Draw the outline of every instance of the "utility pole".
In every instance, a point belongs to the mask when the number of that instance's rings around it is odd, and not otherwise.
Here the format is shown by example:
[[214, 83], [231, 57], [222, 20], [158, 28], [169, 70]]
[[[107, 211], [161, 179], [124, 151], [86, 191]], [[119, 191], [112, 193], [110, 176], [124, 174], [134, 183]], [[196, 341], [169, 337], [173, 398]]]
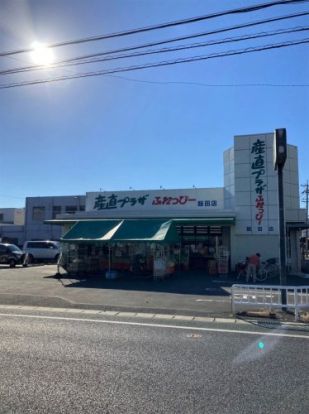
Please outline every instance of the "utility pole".
[[[306, 223], [308, 227], [309, 221], [309, 186], [308, 181], [307, 179], [307, 183], [303, 185], [300, 186], [305, 188], [304, 189], [302, 192], [303, 195], [304, 193], [304, 200], [301, 201], [304, 202], [305, 202], [306, 208], [305, 206], [306, 212]], [[307, 227], [306, 232], [306, 239], [308, 239], [309, 235], [309, 230]]]

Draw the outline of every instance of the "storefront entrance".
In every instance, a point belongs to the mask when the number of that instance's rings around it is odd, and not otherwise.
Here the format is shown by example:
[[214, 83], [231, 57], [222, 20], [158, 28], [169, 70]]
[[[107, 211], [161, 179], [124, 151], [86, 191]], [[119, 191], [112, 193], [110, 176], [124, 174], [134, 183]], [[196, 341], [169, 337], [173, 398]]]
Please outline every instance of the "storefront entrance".
[[188, 225], [177, 225], [177, 230], [180, 237], [181, 243], [182, 256], [184, 257], [185, 269], [190, 270], [203, 271], [209, 274], [216, 274], [220, 271], [222, 273], [227, 273], [229, 269], [229, 252], [230, 234], [229, 227], [215, 226], [210, 226], [198, 224]]

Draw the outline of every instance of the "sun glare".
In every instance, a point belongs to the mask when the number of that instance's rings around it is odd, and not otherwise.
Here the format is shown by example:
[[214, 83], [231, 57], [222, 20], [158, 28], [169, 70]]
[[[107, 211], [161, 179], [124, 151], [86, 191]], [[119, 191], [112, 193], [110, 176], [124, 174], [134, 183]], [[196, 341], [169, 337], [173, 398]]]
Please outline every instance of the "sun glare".
[[33, 49], [31, 53], [31, 57], [35, 64], [40, 65], [48, 66], [53, 63], [54, 59], [54, 55], [53, 51], [49, 47], [42, 43], [36, 42], [34, 42], [31, 46]]

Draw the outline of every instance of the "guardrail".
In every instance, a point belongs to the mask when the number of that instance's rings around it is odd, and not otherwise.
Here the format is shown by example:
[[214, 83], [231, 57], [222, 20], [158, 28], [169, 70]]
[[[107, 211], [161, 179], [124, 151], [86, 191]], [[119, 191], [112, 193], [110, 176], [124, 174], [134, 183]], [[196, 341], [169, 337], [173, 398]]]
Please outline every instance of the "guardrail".
[[[297, 286], [257, 285], [234, 284], [231, 290], [232, 311], [235, 316], [236, 312], [236, 308], [241, 306], [242, 310], [249, 308], [267, 309], [271, 310], [285, 307], [288, 309], [294, 309], [295, 315], [295, 320], [299, 320], [299, 311], [305, 309], [309, 309], [309, 286]], [[285, 291], [286, 299], [286, 304], [282, 304], [282, 291]]]

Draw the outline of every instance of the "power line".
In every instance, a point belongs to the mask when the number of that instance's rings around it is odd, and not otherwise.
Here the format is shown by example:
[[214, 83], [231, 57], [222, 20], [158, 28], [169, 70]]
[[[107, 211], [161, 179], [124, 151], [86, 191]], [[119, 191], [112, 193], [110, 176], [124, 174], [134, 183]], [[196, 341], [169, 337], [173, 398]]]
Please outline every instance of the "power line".
[[69, 62], [78, 60], [88, 58], [123, 52], [137, 50], [143, 48], [157, 46], [161, 45], [180, 41], [185, 40], [217, 34], [240, 29], [245, 28], [252, 27], [258, 25], [280, 21], [304, 16], [309, 15], [309, 11], [304, 12], [292, 14], [260, 20], [243, 24], [236, 25], [210, 31], [178, 37], [170, 39], [153, 42], [124, 48], [107, 51], [96, 53], [59, 61], [59, 63], [65, 62]]
[[63, 76], [55, 78], [20, 82], [0, 85], [0, 89], [5, 89], [23, 86], [41, 84], [65, 80], [83, 78], [87, 77], [107, 75], [117, 73], [125, 72], [168, 66], [183, 63], [187, 63], [225, 57], [245, 54], [249, 53], [260, 52], [265, 50], [269, 50], [305, 44], [309, 43], [309, 38], [299, 40], [273, 44], [247, 48], [243, 49], [220, 53], [203, 56], [198, 56], [187, 58], [183, 58], [167, 61], [163, 61], [156, 63], [152, 63], [140, 65], [98, 71], [82, 73], [70, 76]]
[[106, 76], [139, 83], [153, 84], [166, 85], [186, 85], [191, 86], [214, 87], [308, 87], [309, 84], [290, 84], [268, 83], [238, 83], [220, 84], [206, 83], [202, 82], [186, 81], [155, 81], [132, 78], [116, 75], [106, 75]]
[[[90, 42], [126, 36], [161, 29], [199, 22], [229, 15], [235, 14], [252, 12], [276, 6], [285, 5], [289, 5], [295, 3], [305, 3], [309, 0], [279, 0], [269, 3], [263, 3], [248, 7], [237, 8], [200, 16], [169, 22], [143, 27], [130, 30], [95, 36], [60, 42], [50, 44], [49, 47], [53, 48]], [[34, 48], [24, 48], [24, 49], [2, 52], [0, 53], [0, 57], [9, 56], [24, 53], [31, 52]]]
[[[63, 63], [69, 62], [73, 62], [84, 59], [98, 56], [102, 56], [121, 52], [128, 51], [137, 50], [142, 48], [155, 46], [187, 39], [205, 36], [220, 33], [238, 29], [267, 23], [272, 22], [279, 21], [302, 16], [309, 14], [309, 12], [304, 12], [291, 15], [287, 15], [264, 20], [260, 20], [244, 24], [219, 29], [211, 31], [169, 39], [155, 42], [138, 45], [131, 47], [116, 49], [98, 53], [87, 55], [85, 55], [69, 59], [58, 61], [58, 64]], [[34, 68], [33, 65], [24, 68]], [[43, 69], [46, 69], [45, 65]]]
[[[122, 55], [110, 56], [103, 58], [87, 59], [81, 60], [79, 57], [76, 62], [71, 60], [67, 63], [61, 61], [47, 67], [48, 69], [53, 69], [61, 67], [74, 66], [83, 64], [87, 64], [127, 58], [137, 57], [155, 54], [168, 53], [177, 51], [210, 46], [223, 44], [267, 37], [278, 35], [308, 31], [309, 27], [306, 27], [296, 27], [288, 29], [281, 29], [273, 31], [256, 33], [251, 35], [245, 35], [221, 39], [222, 40], [215, 40], [207, 42], [203, 42], [181, 45], [169, 48], [153, 49], [135, 53]], [[43, 70], [47, 68], [43, 65], [38, 66], [36, 65], [29, 66], [4, 70], [0, 71], [0, 75], [5, 75], [28, 72], [35, 70]], [[104, 52], [104, 54], [108, 54], [110, 52]], [[110, 53], [113, 54], [112, 50]]]

